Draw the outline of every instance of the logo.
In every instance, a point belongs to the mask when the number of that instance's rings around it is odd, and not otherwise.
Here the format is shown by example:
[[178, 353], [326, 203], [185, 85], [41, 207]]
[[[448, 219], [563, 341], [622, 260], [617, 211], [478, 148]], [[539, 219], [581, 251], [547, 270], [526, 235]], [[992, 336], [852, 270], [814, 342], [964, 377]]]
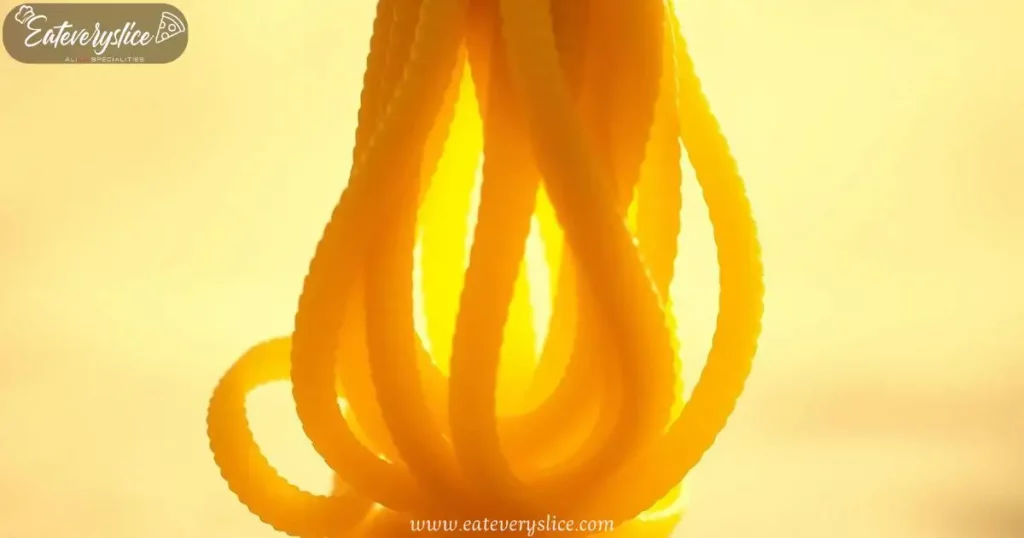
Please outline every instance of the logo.
[[168, 4], [80, 4], [34, 3], [17, 6], [9, 12], [3, 23], [2, 34], [4, 47], [9, 55], [18, 62], [30, 64], [158, 64], [172, 62], [182, 55], [188, 43], [188, 29], [184, 15], [179, 9]]

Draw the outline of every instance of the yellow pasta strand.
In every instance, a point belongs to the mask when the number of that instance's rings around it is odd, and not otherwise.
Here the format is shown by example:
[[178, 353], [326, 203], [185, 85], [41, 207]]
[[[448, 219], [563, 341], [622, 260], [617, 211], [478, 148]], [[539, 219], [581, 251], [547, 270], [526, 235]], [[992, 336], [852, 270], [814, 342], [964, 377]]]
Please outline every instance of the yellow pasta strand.
[[[617, 524], [610, 537], [668, 537], [683, 515], [683, 479], [721, 432], [743, 389], [757, 346], [764, 300], [760, 248], [742, 180], [699, 86], [671, 0], [379, 0], [367, 64], [350, 179], [324, 231], [305, 280], [292, 335], [256, 344], [233, 365], [214, 390], [207, 418], [211, 451], [229, 487], [249, 510], [275, 529], [292, 536], [390, 538], [413, 535], [412, 519], [601, 520]], [[696, 173], [713, 226], [720, 272], [719, 318], [708, 363], [686, 402], [670, 288], [679, 251], [683, 147]], [[245, 396], [262, 384], [290, 380], [297, 414], [314, 447], [335, 474], [335, 489], [328, 497], [303, 491], [283, 479], [261, 453], [246, 422]], [[587, 535], [542, 528], [534, 536]]]

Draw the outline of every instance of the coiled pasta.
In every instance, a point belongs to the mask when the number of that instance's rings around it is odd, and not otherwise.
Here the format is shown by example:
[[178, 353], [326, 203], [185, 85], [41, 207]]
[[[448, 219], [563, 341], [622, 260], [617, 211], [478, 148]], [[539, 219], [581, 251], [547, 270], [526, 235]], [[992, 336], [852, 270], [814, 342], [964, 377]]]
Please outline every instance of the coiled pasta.
[[[243, 355], [217, 385], [209, 406], [208, 431], [213, 456], [230, 488], [255, 515], [281, 532], [306, 538], [348, 536], [389, 537], [409, 535], [412, 518], [596, 519], [616, 522], [619, 536], [668, 536], [681, 515], [680, 483], [722, 430], [749, 373], [760, 330], [763, 290], [759, 243], [742, 180], [699, 86], [671, 2], [650, 0], [380, 0], [366, 70], [350, 179], [316, 249], [300, 298], [293, 335], [258, 344]], [[712, 219], [720, 269], [720, 314], [707, 365], [684, 405], [670, 296], [681, 208], [681, 141], [694, 168]], [[289, 484], [262, 455], [247, 425], [245, 396], [259, 385], [289, 379], [303, 430], [336, 476], [332, 496], [314, 495]], [[533, 227], [542, 235], [549, 282], [541, 282], [524, 267], [526, 245]], [[550, 320], [544, 338], [537, 337], [531, 287], [550, 287]], [[463, 243], [478, 168], [483, 169], [478, 213], [471, 249]], [[427, 325], [418, 332], [414, 312], [417, 256]]]

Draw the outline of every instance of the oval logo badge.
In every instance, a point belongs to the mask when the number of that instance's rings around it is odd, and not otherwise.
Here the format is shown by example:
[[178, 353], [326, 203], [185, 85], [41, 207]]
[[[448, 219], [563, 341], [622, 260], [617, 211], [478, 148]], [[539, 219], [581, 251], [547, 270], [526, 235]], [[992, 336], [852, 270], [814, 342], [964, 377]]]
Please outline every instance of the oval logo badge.
[[188, 43], [188, 29], [186, 17], [178, 8], [168, 4], [90, 4], [34, 3], [20, 5], [11, 10], [4, 19], [2, 31], [3, 43], [8, 54], [17, 61], [28, 64], [162, 64], [172, 62], [182, 55]]

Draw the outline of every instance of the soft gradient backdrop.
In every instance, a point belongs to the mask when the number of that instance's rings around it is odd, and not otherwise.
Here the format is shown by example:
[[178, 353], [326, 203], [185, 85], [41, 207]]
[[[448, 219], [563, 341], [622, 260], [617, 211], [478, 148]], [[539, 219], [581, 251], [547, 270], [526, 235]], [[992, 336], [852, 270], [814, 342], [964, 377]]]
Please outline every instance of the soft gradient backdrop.
[[[749, 388], [726, 434], [694, 474], [692, 510], [682, 529], [687, 536], [717, 538], [995, 538], [1024, 536], [1024, 365], [1024, 150], [1024, 4], [1018, 0], [693, 0], [681, 8], [697, 65], [749, 184], [763, 238], [768, 288], [763, 346]], [[0, 534], [12, 538], [259, 538], [273, 535], [237, 503], [221, 481], [205, 445], [205, 404], [216, 379], [250, 343], [288, 331], [302, 277], [326, 217], [345, 182], [373, 7], [371, 0], [264, 2], [178, 0], [191, 25], [189, 49], [179, 61], [163, 66], [26, 66], [0, 57]], [[709, 228], [691, 177], [684, 236], [687, 358], [702, 360], [714, 322], [715, 270]], [[326, 489], [327, 473], [304, 442], [285, 388], [258, 393], [252, 410], [258, 435], [288, 474], [310, 488]], [[0, 0], [4, 13], [16, 3]]]

